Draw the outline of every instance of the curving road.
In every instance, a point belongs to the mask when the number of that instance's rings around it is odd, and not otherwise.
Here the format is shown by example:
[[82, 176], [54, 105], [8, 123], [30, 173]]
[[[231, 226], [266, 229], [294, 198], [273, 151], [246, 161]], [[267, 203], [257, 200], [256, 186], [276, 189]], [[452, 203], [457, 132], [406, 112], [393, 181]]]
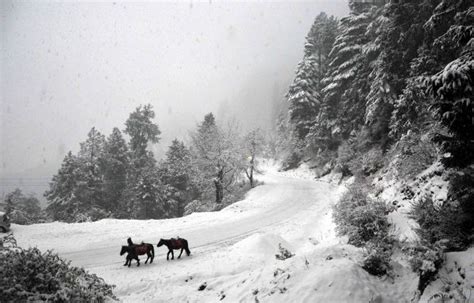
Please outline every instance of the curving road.
[[20, 246], [37, 246], [41, 249], [53, 249], [66, 259], [71, 260], [73, 265], [82, 266], [89, 269], [99, 266], [123, 263], [123, 258], [118, 256], [120, 245], [125, 245], [125, 239], [131, 235], [135, 242], [143, 241], [155, 244], [155, 252], [161, 261], [166, 253], [164, 248], [157, 249], [156, 244], [159, 238], [166, 238], [178, 236], [188, 239], [193, 255], [199, 255], [207, 251], [211, 251], [221, 246], [227, 246], [251, 234], [274, 229], [291, 220], [296, 221], [307, 216], [310, 208], [312, 215], [325, 212], [329, 203], [328, 199], [333, 200], [335, 187], [327, 183], [301, 179], [273, 171], [259, 177], [265, 183], [251, 191], [245, 200], [237, 203], [219, 212], [194, 214], [186, 217], [166, 220], [149, 220], [145, 221], [131, 220], [103, 220], [98, 222], [69, 224], [57, 223], [40, 224], [29, 226], [14, 226], [15, 235]]

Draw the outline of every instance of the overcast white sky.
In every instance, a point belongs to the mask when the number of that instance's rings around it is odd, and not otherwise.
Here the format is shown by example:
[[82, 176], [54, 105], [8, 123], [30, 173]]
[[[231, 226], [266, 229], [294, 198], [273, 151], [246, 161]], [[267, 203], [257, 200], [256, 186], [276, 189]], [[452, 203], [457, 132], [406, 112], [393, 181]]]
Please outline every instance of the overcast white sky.
[[230, 2], [226, 1], [186, 2], [62, 2], [30, 1], [22, 2], [1, 0], [1, 23], [1, 113], [1, 165], [2, 175], [37, 169], [55, 173], [68, 150], [77, 151], [92, 125], [108, 136], [114, 126], [122, 129], [128, 114], [140, 104], [150, 103], [154, 106], [163, 139], [156, 151], [164, 150], [173, 137], [185, 138], [190, 130], [201, 120], [204, 114], [211, 111], [217, 114], [217, 120], [225, 116], [236, 116], [245, 125], [269, 127], [272, 107], [285, 92], [303, 52], [304, 38], [317, 14], [322, 11], [341, 17], [348, 13], [347, 0], [262, 2]]

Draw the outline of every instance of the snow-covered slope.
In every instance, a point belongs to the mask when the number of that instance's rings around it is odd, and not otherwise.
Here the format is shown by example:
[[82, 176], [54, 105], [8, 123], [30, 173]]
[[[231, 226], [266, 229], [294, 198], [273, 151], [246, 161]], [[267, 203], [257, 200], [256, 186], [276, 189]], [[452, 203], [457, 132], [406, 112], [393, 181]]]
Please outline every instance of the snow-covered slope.
[[[72, 224], [52, 223], [27, 226], [12, 225], [20, 247], [37, 246], [41, 249], [53, 249], [76, 265], [82, 266], [104, 278], [108, 282], [116, 285], [115, 293], [123, 302], [215, 302], [220, 300], [230, 302], [402, 302], [410, 299], [416, 288], [416, 277], [400, 265], [394, 264], [402, 278], [380, 279], [369, 275], [358, 265], [362, 255], [362, 250], [345, 244], [345, 240], [336, 237], [330, 210], [344, 189], [329, 183], [316, 181], [309, 175], [303, 172], [279, 173], [272, 165], [267, 165], [265, 174], [259, 177], [265, 184], [252, 190], [245, 199], [219, 212], [207, 213], [197, 213], [178, 219], [140, 221], [136, 220], [102, 220], [97, 222]], [[120, 247], [130, 235], [135, 242], [143, 241], [155, 244], [156, 255], [154, 263], [128, 268], [122, 266], [124, 259], [119, 254]], [[190, 257], [184, 255], [180, 260], [166, 261], [165, 249], [156, 247], [157, 240], [176, 236], [188, 239], [192, 253]], [[280, 245], [295, 255], [283, 261], [274, 256], [280, 253]]]

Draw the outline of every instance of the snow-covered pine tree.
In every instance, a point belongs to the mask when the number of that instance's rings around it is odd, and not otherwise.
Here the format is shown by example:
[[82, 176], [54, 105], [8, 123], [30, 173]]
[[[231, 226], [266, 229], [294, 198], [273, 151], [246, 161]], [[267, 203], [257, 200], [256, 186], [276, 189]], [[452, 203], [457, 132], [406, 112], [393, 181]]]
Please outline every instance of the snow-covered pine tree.
[[320, 101], [321, 80], [327, 69], [327, 58], [337, 32], [337, 20], [333, 17], [328, 17], [324, 12], [317, 16], [309, 33], [306, 38], [304, 57], [297, 67], [295, 78], [290, 86], [287, 96], [289, 104], [289, 120], [294, 126], [295, 133], [298, 139], [304, 140], [310, 129], [319, 111], [321, 100]]
[[105, 141], [105, 136], [95, 129], [94, 127], [88, 132], [88, 137], [85, 142], [80, 143], [80, 149], [78, 157], [81, 167], [81, 177], [80, 189], [81, 187], [80, 196], [81, 202], [86, 209], [90, 209], [93, 207], [104, 208], [103, 185], [103, 174], [101, 164], [104, 155]]
[[449, 135], [438, 134], [435, 140], [440, 143], [445, 153], [447, 153], [443, 159], [445, 164], [451, 166], [464, 167], [468, 166], [474, 162], [474, 113], [473, 108], [474, 93], [473, 89], [474, 85], [474, 43], [458, 58], [451, 62], [441, 71], [427, 80], [428, 89], [431, 95], [435, 98], [434, 105], [441, 123], [448, 129]]
[[333, 46], [336, 37], [338, 33], [338, 20], [333, 16], [328, 17], [326, 13], [322, 12], [316, 18], [306, 38], [306, 42], [304, 48], [304, 57], [316, 56], [317, 60], [318, 72], [318, 91], [321, 87], [320, 82], [323, 78], [327, 70], [328, 64], [328, 56]]
[[77, 213], [78, 213], [82, 206], [76, 195], [76, 191], [80, 180], [80, 164], [78, 158], [71, 153], [73, 152], [68, 152], [63, 161], [61, 166], [56, 175], [54, 175], [49, 185], [50, 188], [44, 194], [49, 204], [47, 205], [46, 211], [50, 217], [54, 220], [73, 222]]
[[127, 174], [127, 185], [122, 198], [125, 210], [123, 216], [143, 219], [148, 218], [158, 218], [165, 215], [161, 204], [166, 202], [163, 198], [163, 193], [159, 193], [163, 188], [159, 178], [156, 165], [156, 161], [152, 152], [148, 150], [149, 144], [159, 142], [161, 133], [157, 124], [151, 121], [156, 117], [152, 107], [150, 104], [137, 107], [135, 111], [130, 114], [125, 124], [126, 126], [125, 133], [130, 136], [129, 148], [130, 152], [130, 165]]
[[[443, 108], [448, 111], [446, 106], [441, 104], [447, 100], [440, 101], [446, 97], [439, 95], [430, 81], [424, 81], [431, 89], [427, 95], [423, 83], [423, 79], [436, 74], [440, 75], [442, 70], [448, 72], [445, 68], [449, 64], [462, 56], [469, 58], [468, 51], [473, 48], [472, 43], [474, 16], [471, 1], [437, 0], [439, 1], [423, 1], [413, 18], [415, 22], [407, 29], [412, 32], [423, 31], [423, 43], [418, 49], [418, 56], [411, 61], [410, 68], [410, 73], [406, 86], [401, 95], [395, 102], [395, 107], [391, 120], [391, 136], [395, 139], [409, 130], [413, 132], [425, 128], [431, 128], [435, 121], [432, 113], [433, 109], [439, 110]], [[446, 126], [450, 125], [448, 121], [442, 122], [443, 115], [440, 111], [439, 120]], [[443, 135], [437, 135], [438, 139], [442, 141]], [[440, 81], [444, 78], [436, 77]]]
[[305, 139], [305, 138], [308, 133], [313, 121], [319, 110], [320, 104], [320, 95], [318, 90], [319, 76], [317, 61], [316, 57], [312, 55], [304, 58], [298, 65], [295, 78], [290, 86], [287, 96], [289, 103], [289, 114], [290, 122], [294, 125], [294, 129], [297, 137], [301, 140]]
[[105, 143], [104, 152], [101, 164], [103, 175], [104, 207], [108, 210], [114, 212], [121, 207], [119, 203], [122, 201], [122, 194], [126, 186], [127, 178], [127, 173], [130, 163], [129, 154], [126, 142], [123, 137], [122, 134], [118, 128], [114, 128], [112, 132]]
[[370, 84], [370, 91], [367, 96], [365, 116], [365, 123], [368, 127], [371, 140], [379, 142], [384, 150], [387, 146], [390, 120], [394, 105], [398, 96], [402, 94], [407, 85], [407, 80], [409, 79], [411, 62], [417, 55], [424, 38], [423, 26], [431, 15], [432, 1], [409, 0], [397, 3], [389, 3], [384, 7], [383, 14], [386, 18], [379, 30], [378, 41], [380, 48], [380, 53], [374, 64], [374, 68], [369, 77]]
[[175, 138], [166, 153], [166, 158], [160, 165], [160, 176], [163, 184], [168, 185], [168, 190], [172, 200], [176, 201], [176, 212], [172, 215], [180, 217], [183, 216], [185, 207], [188, 203], [197, 198], [198, 192], [195, 182], [195, 177], [197, 173], [192, 163], [191, 153], [184, 143], [176, 139]]
[[175, 212], [175, 201], [171, 200], [166, 186], [161, 183], [159, 171], [154, 164], [152, 165], [147, 165], [141, 170], [133, 187], [133, 193], [130, 210], [130, 213], [133, 218], [142, 219], [156, 219], [173, 217]]
[[353, 9], [349, 16], [341, 19], [339, 27], [339, 33], [328, 56], [329, 66], [328, 71], [322, 82], [323, 103], [308, 136], [313, 143], [323, 149], [335, 150], [343, 138], [348, 138], [352, 131], [357, 130], [363, 125], [363, 117], [365, 110], [365, 98], [368, 91], [368, 76], [371, 70], [371, 62], [377, 57], [379, 50], [376, 38], [377, 27], [381, 22], [381, 7], [364, 4], [363, 8]]
[[149, 164], [149, 162], [154, 160], [152, 153], [148, 152], [149, 144], [155, 144], [159, 142], [161, 132], [157, 124], [152, 121], [155, 117], [155, 113], [150, 103], [146, 105], [137, 107], [135, 111], [130, 114], [129, 117], [125, 123], [126, 127], [124, 132], [130, 136], [129, 149], [131, 154], [130, 158], [131, 162], [131, 177], [139, 173], [142, 168]]

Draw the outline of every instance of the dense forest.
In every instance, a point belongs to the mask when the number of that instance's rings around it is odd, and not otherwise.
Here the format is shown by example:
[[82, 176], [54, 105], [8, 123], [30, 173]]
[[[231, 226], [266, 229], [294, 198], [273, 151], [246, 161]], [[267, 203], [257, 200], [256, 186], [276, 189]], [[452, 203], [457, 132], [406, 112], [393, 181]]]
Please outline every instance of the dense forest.
[[[285, 168], [293, 168], [306, 161], [322, 176], [329, 174], [340, 174], [341, 180], [352, 176], [354, 180], [349, 191], [335, 207], [334, 216], [340, 234], [349, 236], [349, 243], [369, 249], [364, 266], [373, 273], [382, 275], [387, 272], [394, 241], [389, 232], [390, 224], [386, 216], [397, 207], [396, 202], [381, 200], [380, 193], [390, 184], [398, 184], [398, 194], [410, 204], [410, 218], [417, 222], [421, 245], [416, 248], [408, 248], [415, 254], [423, 255], [414, 266], [421, 274], [419, 289], [423, 290], [431, 275], [440, 264], [439, 246], [448, 251], [466, 249], [474, 240], [474, 115], [473, 111], [474, 49], [474, 8], [471, 1], [447, 0], [406, 1], [350, 1], [350, 15], [339, 20], [322, 13], [316, 19], [306, 38], [303, 58], [296, 69], [296, 75], [287, 95], [287, 110], [283, 111], [278, 121], [279, 145], [285, 159]], [[429, 184], [433, 178], [440, 178], [447, 183], [448, 193], [442, 201], [433, 201], [431, 192], [414, 198], [422, 184]], [[433, 269], [422, 269], [420, 263], [429, 256]]]

